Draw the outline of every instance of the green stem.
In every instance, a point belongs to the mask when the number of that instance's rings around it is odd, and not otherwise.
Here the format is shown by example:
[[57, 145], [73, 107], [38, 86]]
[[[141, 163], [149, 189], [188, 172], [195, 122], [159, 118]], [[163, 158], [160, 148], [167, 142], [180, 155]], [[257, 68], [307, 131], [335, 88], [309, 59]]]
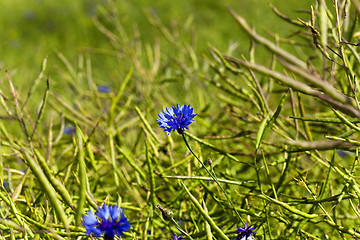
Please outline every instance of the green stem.
[[186, 231], [182, 230], [182, 229], [178, 223], [177, 223], [175, 219], [171, 218], [171, 219], [175, 226], [182, 234], [186, 235], [189, 239], [194, 240]]
[[245, 223], [242, 219], [240, 215], [236, 209], [232, 201], [220, 183], [217, 179], [216, 176], [209, 171], [204, 164], [197, 156], [192, 150], [189, 145], [183, 132], [182, 134], [181, 134], [188, 149], [191, 153], [198, 161], [210, 176], [217, 184], [220, 188], [226, 197], [232, 208], [235, 212], [239, 219], [244, 225]]

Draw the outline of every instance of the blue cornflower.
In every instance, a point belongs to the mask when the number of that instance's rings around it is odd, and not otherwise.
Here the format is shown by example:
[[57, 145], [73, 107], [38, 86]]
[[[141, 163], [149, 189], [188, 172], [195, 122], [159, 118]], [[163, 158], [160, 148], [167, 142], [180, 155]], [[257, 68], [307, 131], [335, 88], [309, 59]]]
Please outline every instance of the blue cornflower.
[[66, 126], [65, 125], [63, 132], [65, 135], [73, 135], [76, 131], [76, 129], [72, 127]]
[[104, 93], [109, 93], [110, 91], [110, 90], [109, 86], [103, 85], [98, 85], [97, 88], [98, 91]]
[[233, 239], [235, 240], [253, 240], [256, 233], [257, 232], [251, 231], [256, 228], [248, 226], [246, 222], [244, 228], [242, 228], [238, 227], [236, 230], [237, 234], [238, 234], [236, 238]]
[[83, 216], [83, 220], [85, 220], [81, 223], [85, 226], [87, 235], [91, 234], [95, 237], [101, 237], [102, 234], [104, 234], [104, 239], [114, 239], [115, 236], [123, 236], [123, 232], [128, 231], [131, 227], [130, 223], [125, 216], [122, 208], [118, 208], [117, 205], [111, 206], [104, 204], [102, 208], [98, 206], [98, 212], [94, 213], [90, 210], [88, 211], [88, 215]]
[[181, 240], [182, 238], [182, 236], [181, 235], [177, 237], [175, 233], [174, 236], [169, 240]]
[[3, 180], [3, 187], [8, 193], [9, 191], [9, 185], [7, 181], [5, 180]]
[[182, 134], [185, 129], [188, 129], [188, 125], [189, 125], [194, 121], [193, 118], [198, 114], [193, 114], [193, 108], [190, 107], [190, 104], [188, 105], [185, 104], [180, 107], [178, 103], [177, 106], [172, 106], [172, 108], [166, 108], [166, 111], [164, 110], [158, 114], [159, 118], [160, 119], [157, 119], [159, 126], [165, 130], [163, 131], [167, 131], [169, 136], [171, 131], [173, 131], [177, 130], [179, 134]]

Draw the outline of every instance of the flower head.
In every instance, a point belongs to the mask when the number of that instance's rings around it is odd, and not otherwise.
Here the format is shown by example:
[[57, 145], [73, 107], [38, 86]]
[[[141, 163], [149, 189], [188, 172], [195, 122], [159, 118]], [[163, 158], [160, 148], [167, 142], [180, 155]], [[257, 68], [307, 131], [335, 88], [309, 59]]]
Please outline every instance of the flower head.
[[256, 228], [248, 226], [246, 222], [244, 228], [240, 228], [240, 227], [236, 229], [237, 234], [238, 234], [236, 238], [233, 239], [235, 240], [253, 240], [256, 233], [257, 232], [251, 231]]
[[97, 85], [97, 90], [102, 93], [109, 93], [110, 91], [110, 90], [109, 86], [103, 85], [99, 85], [98, 87]]
[[3, 180], [3, 186], [2, 186], [5, 190], [9, 192], [9, 185], [7, 181], [5, 180]]
[[190, 107], [190, 104], [188, 105], [185, 104], [181, 106], [180, 107], [178, 103], [177, 106], [172, 106], [172, 108], [166, 108], [166, 111], [164, 110], [158, 114], [159, 118], [160, 119], [157, 119], [159, 126], [165, 130], [163, 131], [167, 131], [169, 136], [171, 131], [176, 131], [177, 129], [178, 133], [182, 134], [185, 129], [188, 129], [188, 125], [189, 125], [194, 121], [193, 118], [198, 114], [193, 114], [193, 108]]
[[65, 125], [63, 132], [65, 135], [74, 135], [72, 134], [76, 133], [76, 129], [72, 127], [66, 126]]
[[104, 234], [104, 239], [114, 239], [115, 236], [122, 236], [124, 231], [128, 231], [131, 227], [130, 223], [125, 216], [123, 210], [117, 207], [117, 205], [111, 206], [105, 204], [101, 207], [98, 207], [98, 212], [94, 213], [90, 210], [88, 211], [88, 215], [83, 216], [83, 220], [82, 224], [85, 226], [87, 235], [91, 234], [95, 237], [101, 237], [102, 234]]
[[182, 236], [181, 235], [177, 237], [175, 233], [174, 236], [169, 240], [181, 240], [182, 238]]

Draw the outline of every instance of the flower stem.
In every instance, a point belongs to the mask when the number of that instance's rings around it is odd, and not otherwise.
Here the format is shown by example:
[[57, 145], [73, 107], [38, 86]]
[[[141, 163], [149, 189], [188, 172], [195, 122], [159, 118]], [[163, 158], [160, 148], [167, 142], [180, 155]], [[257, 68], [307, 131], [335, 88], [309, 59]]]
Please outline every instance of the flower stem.
[[220, 188], [226, 197], [232, 208], [235, 212], [239, 219], [244, 225], [245, 223], [242, 219], [240, 215], [236, 209], [232, 201], [216, 177], [215, 174], [211, 173], [206, 167], [204, 164], [197, 156], [192, 150], [189, 145], [184, 134], [185, 133], [181, 134], [188, 149], [191, 153], [198, 161], [210, 176], [217, 184]]
[[175, 226], [182, 234], [186, 235], [189, 239], [194, 240], [186, 231], [184, 231], [176, 221], [174, 218], [171, 218], [171, 219]]

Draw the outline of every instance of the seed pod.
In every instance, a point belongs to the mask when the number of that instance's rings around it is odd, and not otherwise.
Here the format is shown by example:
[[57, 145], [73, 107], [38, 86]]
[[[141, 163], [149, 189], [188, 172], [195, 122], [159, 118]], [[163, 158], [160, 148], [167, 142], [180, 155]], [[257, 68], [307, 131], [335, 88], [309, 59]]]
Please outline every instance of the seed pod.
[[173, 217], [174, 213], [169, 209], [165, 208], [160, 205], [155, 206], [161, 211], [163, 219], [167, 221], [171, 220]]

